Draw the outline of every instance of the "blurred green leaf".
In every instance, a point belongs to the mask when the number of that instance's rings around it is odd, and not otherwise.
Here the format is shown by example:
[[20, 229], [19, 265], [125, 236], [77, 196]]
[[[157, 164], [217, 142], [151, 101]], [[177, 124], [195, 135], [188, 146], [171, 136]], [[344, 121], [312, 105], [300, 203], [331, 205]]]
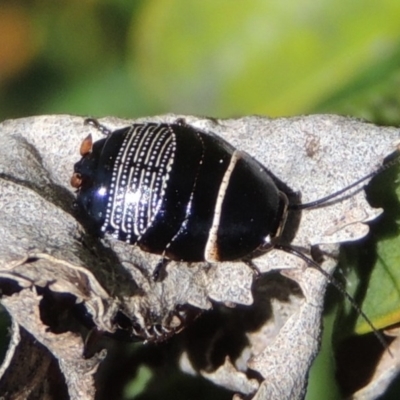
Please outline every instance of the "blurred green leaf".
[[324, 400], [337, 400], [341, 398], [340, 392], [335, 377], [335, 366], [334, 357], [331, 344], [331, 338], [334, 320], [334, 315], [332, 314], [324, 319], [324, 327], [322, 344], [321, 349], [310, 370], [310, 377], [307, 389], [306, 400], [317, 400], [321, 399], [321, 393], [324, 393]]
[[376, 64], [368, 66], [366, 70], [358, 75], [354, 80], [332, 93], [327, 93], [327, 98], [314, 108], [314, 112], [321, 113], [332, 112], [333, 109], [335, 113], [360, 117], [380, 125], [400, 125], [400, 91], [396, 89], [400, 87], [400, 48], [390, 57], [383, 60], [379, 60]]
[[48, 113], [62, 113], [66, 110], [73, 114], [80, 114], [84, 111], [84, 115], [99, 116], [112, 115], [120, 117], [132, 118], [144, 115], [150, 109], [155, 108], [155, 105], [151, 103], [151, 99], [145, 98], [139, 88], [140, 84], [134, 81], [124, 68], [111, 68], [104, 69], [99, 73], [94, 73], [82, 80], [74, 81], [66, 91], [57, 91], [50, 94], [44, 106]]
[[146, 386], [151, 379], [153, 375], [152, 371], [147, 367], [142, 366], [138, 370], [137, 375], [134, 380], [130, 382], [130, 383], [125, 389], [124, 398], [128, 399], [132, 399], [138, 395], [143, 392]]
[[313, 108], [330, 93], [345, 85], [356, 77], [367, 67], [391, 56], [398, 49], [400, 34], [400, 3], [387, 0], [377, 3], [371, 0], [350, 2], [343, 0], [332, 2], [327, 0], [316, 2], [303, 0], [298, 2], [253, 0], [244, 2], [233, 2], [229, 0], [193, 2], [182, 0], [153, 0], [146, 3], [136, 29], [131, 34], [131, 50], [138, 59], [141, 79], [149, 93], [162, 99], [165, 109], [182, 112], [219, 116], [260, 113], [273, 116], [303, 113]]
[[[377, 329], [381, 329], [400, 322], [400, 240], [397, 236], [396, 238], [386, 239], [379, 242], [377, 250], [377, 261], [373, 270], [365, 299], [363, 303], [363, 309], [372, 320]], [[369, 325], [360, 317], [357, 321], [356, 330], [357, 333], [364, 333], [370, 331]]]

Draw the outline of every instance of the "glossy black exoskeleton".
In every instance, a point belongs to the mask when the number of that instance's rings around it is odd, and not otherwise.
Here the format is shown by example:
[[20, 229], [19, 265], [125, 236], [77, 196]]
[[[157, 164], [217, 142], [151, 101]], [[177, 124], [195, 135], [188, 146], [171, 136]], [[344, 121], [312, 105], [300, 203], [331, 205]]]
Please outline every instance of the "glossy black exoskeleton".
[[81, 149], [82, 158], [75, 166], [71, 184], [78, 189], [77, 204], [89, 218], [99, 236], [108, 233], [120, 240], [139, 245], [143, 250], [164, 256], [169, 259], [184, 261], [224, 261], [241, 259], [262, 246], [267, 246], [282, 229], [287, 202], [286, 197], [277, 187], [264, 167], [247, 154], [236, 149], [218, 136], [198, 130], [180, 121], [172, 124], [160, 123], [137, 124], [111, 132], [90, 120], [107, 133], [107, 137], [92, 144], [90, 136], [83, 141]]

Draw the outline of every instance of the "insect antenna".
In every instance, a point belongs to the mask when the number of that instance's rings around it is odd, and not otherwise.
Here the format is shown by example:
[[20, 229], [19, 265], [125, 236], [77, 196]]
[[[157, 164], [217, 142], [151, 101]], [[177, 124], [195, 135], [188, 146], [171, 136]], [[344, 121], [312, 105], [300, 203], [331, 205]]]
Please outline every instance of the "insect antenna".
[[386, 350], [391, 354], [388, 344], [385, 339], [381, 332], [376, 329], [373, 323], [369, 318], [362, 310], [353, 297], [348, 293], [346, 289], [341, 282], [331, 275], [326, 271], [316, 262], [300, 251], [294, 248], [289, 245], [280, 244], [276, 244], [274, 248], [284, 251], [288, 253], [296, 256], [300, 258], [307, 263], [308, 266], [317, 270], [326, 278], [328, 282], [334, 286], [340, 293], [344, 295], [356, 312], [364, 319], [371, 329], [377, 338], [384, 348]]
[[330, 200], [335, 198], [346, 192], [351, 189], [358, 186], [361, 183], [376, 176], [382, 172], [392, 167], [400, 162], [400, 149], [399, 146], [396, 152], [395, 158], [383, 165], [378, 168], [374, 171], [356, 181], [349, 185], [331, 194], [317, 200], [306, 203], [294, 204], [289, 204], [288, 207], [289, 210], [302, 210], [317, 207], [324, 204]]
[[84, 125], [88, 125], [92, 126], [106, 136], [109, 136], [112, 132], [112, 130], [111, 130], [104, 125], [101, 124], [97, 119], [93, 118], [86, 118], [84, 121]]
[[[377, 330], [370, 319], [368, 317], [362, 310], [355, 300], [347, 291], [341, 283], [327, 272], [316, 262], [308, 257], [300, 251], [288, 245], [282, 244], [275, 244], [273, 247], [294, 255], [300, 258], [306, 262], [308, 266], [318, 270], [339, 292], [343, 294], [345, 298], [349, 301], [353, 308], [367, 323], [383, 347], [391, 353], [387, 343], [382, 333]], [[306, 203], [294, 204], [288, 204], [287, 210], [303, 210], [318, 207], [326, 204], [330, 200], [334, 199], [353, 188], [358, 186], [363, 182], [374, 177], [392, 167], [400, 162], [400, 144], [395, 151], [394, 158], [370, 173], [342, 189], [336, 192], [317, 200]], [[360, 187], [360, 190], [364, 189], [366, 187]]]

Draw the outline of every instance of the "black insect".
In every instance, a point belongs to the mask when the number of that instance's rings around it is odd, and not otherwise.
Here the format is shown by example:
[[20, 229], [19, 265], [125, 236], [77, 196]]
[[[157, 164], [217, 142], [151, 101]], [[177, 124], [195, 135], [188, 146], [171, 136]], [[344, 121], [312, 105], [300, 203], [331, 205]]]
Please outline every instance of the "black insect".
[[235, 148], [220, 137], [197, 129], [180, 120], [173, 123], [155, 123], [135, 124], [112, 132], [92, 118], [85, 121], [100, 130], [107, 136], [93, 143], [90, 135], [82, 142], [81, 151], [82, 159], [75, 164], [71, 183], [77, 190], [77, 205], [88, 217], [93, 228], [99, 237], [107, 233], [120, 240], [135, 244], [145, 251], [161, 255], [167, 259], [191, 262], [201, 261], [216, 262], [250, 258], [253, 252], [278, 248], [298, 255], [311, 265], [327, 275], [314, 261], [282, 242], [281, 237], [289, 208], [299, 210], [317, 206], [353, 187], [378, 173], [373, 173], [332, 195], [308, 204], [289, 204], [286, 194], [280, 190], [267, 170], [249, 155]]
[[181, 122], [173, 124], [137, 124], [108, 133], [107, 137], [92, 144], [90, 136], [83, 142], [81, 152], [83, 158], [75, 165], [72, 185], [78, 188], [77, 203], [85, 212], [101, 236], [107, 233], [132, 244], [136, 243], [145, 251], [163, 255], [169, 259], [185, 261], [223, 261], [241, 259], [278, 235], [283, 224], [283, 216], [287, 203], [286, 196], [279, 191], [269, 175], [261, 165], [247, 154], [239, 151], [217, 136], [208, 134]]
[[81, 151], [82, 159], [75, 164], [72, 185], [78, 189], [77, 204], [87, 215], [100, 236], [108, 233], [120, 240], [139, 245], [142, 250], [162, 255], [169, 259], [185, 261], [206, 261], [211, 262], [241, 259], [279, 235], [287, 203], [286, 196], [280, 192], [265, 169], [255, 160], [245, 153], [239, 151], [217, 136], [205, 133], [181, 122], [172, 124], [160, 123], [137, 124], [110, 132], [93, 120], [89, 121], [106, 133], [108, 137], [92, 144], [90, 135], [82, 144]]

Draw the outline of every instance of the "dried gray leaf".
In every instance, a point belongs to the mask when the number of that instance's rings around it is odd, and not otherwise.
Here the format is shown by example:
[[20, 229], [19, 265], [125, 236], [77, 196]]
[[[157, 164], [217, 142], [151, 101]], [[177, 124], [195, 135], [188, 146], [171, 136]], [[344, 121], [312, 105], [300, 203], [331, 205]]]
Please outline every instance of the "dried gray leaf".
[[383, 395], [385, 391], [396, 377], [400, 374], [400, 337], [396, 335], [396, 339], [389, 345], [390, 353], [386, 352], [379, 360], [373, 375], [367, 385], [352, 395], [350, 400], [373, 400], [378, 398]]
[[231, 362], [229, 358], [230, 357], [226, 357], [224, 364], [220, 366], [217, 370], [213, 371], [212, 373], [202, 372], [202, 376], [221, 386], [225, 387], [225, 388], [235, 392], [239, 392], [246, 395], [249, 395], [253, 393], [258, 389], [259, 385], [256, 379], [248, 379], [244, 373], [238, 371], [235, 366]]
[[[2, 302], [16, 324], [28, 332], [55, 357], [66, 380], [70, 398], [94, 398], [93, 375], [103, 354], [83, 360], [84, 344], [78, 335], [70, 333], [54, 334], [42, 321], [38, 312], [42, 296], [33, 294], [36, 287], [56, 294], [69, 293], [83, 305], [99, 330], [112, 333], [116, 330], [115, 317], [122, 312], [148, 334], [155, 334], [160, 325], [174, 332], [184, 328], [179, 318], [186, 315], [182, 308], [189, 305], [205, 311], [220, 304], [237, 305], [242, 310], [257, 310], [265, 313], [259, 327], [246, 330], [244, 326], [237, 326], [229, 335], [243, 335], [247, 342], [236, 359], [230, 359], [213, 372], [185, 362], [184, 369], [195, 371], [228, 388], [248, 387], [242, 394], [253, 393], [253, 399], [299, 399], [304, 396], [309, 368], [318, 350], [320, 337], [320, 324], [326, 281], [318, 272], [306, 268], [302, 260], [278, 250], [273, 250], [252, 261], [261, 273], [281, 269], [300, 285], [304, 297], [298, 296], [288, 285], [262, 279], [254, 281], [253, 271], [242, 262], [215, 264], [170, 262], [163, 282], [154, 282], [151, 275], [160, 258], [109, 238], [100, 241], [87, 235], [75, 218], [72, 206], [74, 195], [69, 183], [74, 163], [79, 159], [78, 149], [82, 140], [90, 131], [96, 141], [101, 136], [96, 130], [83, 124], [83, 118], [70, 116], [43, 116], [3, 122], [0, 126], [0, 232], [0, 282], [15, 281], [22, 289], [18, 293], [3, 295]], [[310, 116], [275, 120], [257, 117], [216, 121], [202, 118], [184, 117], [188, 123], [221, 136], [240, 149], [249, 153], [271, 171], [275, 177], [293, 191], [301, 193], [302, 202], [313, 201], [339, 190], [376, 169], [395, 148], [400, 136], [397, 129], [378, 127], [355, 120], [334, 116]], [[361, 184], [351, 195], [329, 206], [302, 211], [300, 223], [288, 221], [287, 229], [294, 245], [307, 249], [316, 244], [328, 255], [322, 266], [329, 271], [333, 270], [339, 242], [354, 240], [368, 233], [366, 222], [376, 217], [382, 211], [368, 206]], [[248, 367], [257, 371], [264, 379], [257, 390], [253, 380], [246, 381]], [[111, 128], [122, 127], [131, 122], [105, 117], [101, 122]], [[142, 119], [136, 122], [154, 121], [173, 122], [179, 116], [167, 115]], [[206, 354], [212, 354], [217, 341], [211, 339]], [[6, 381], [7, 371], [3, 364], [0, 385]], [[27, 303], [34, 317], [29, 319], [23, 308]], [[13, 365], [13, 357], [7, 357], [8, 369]], [[190, 342], [183, 351], [191, 352]]]

